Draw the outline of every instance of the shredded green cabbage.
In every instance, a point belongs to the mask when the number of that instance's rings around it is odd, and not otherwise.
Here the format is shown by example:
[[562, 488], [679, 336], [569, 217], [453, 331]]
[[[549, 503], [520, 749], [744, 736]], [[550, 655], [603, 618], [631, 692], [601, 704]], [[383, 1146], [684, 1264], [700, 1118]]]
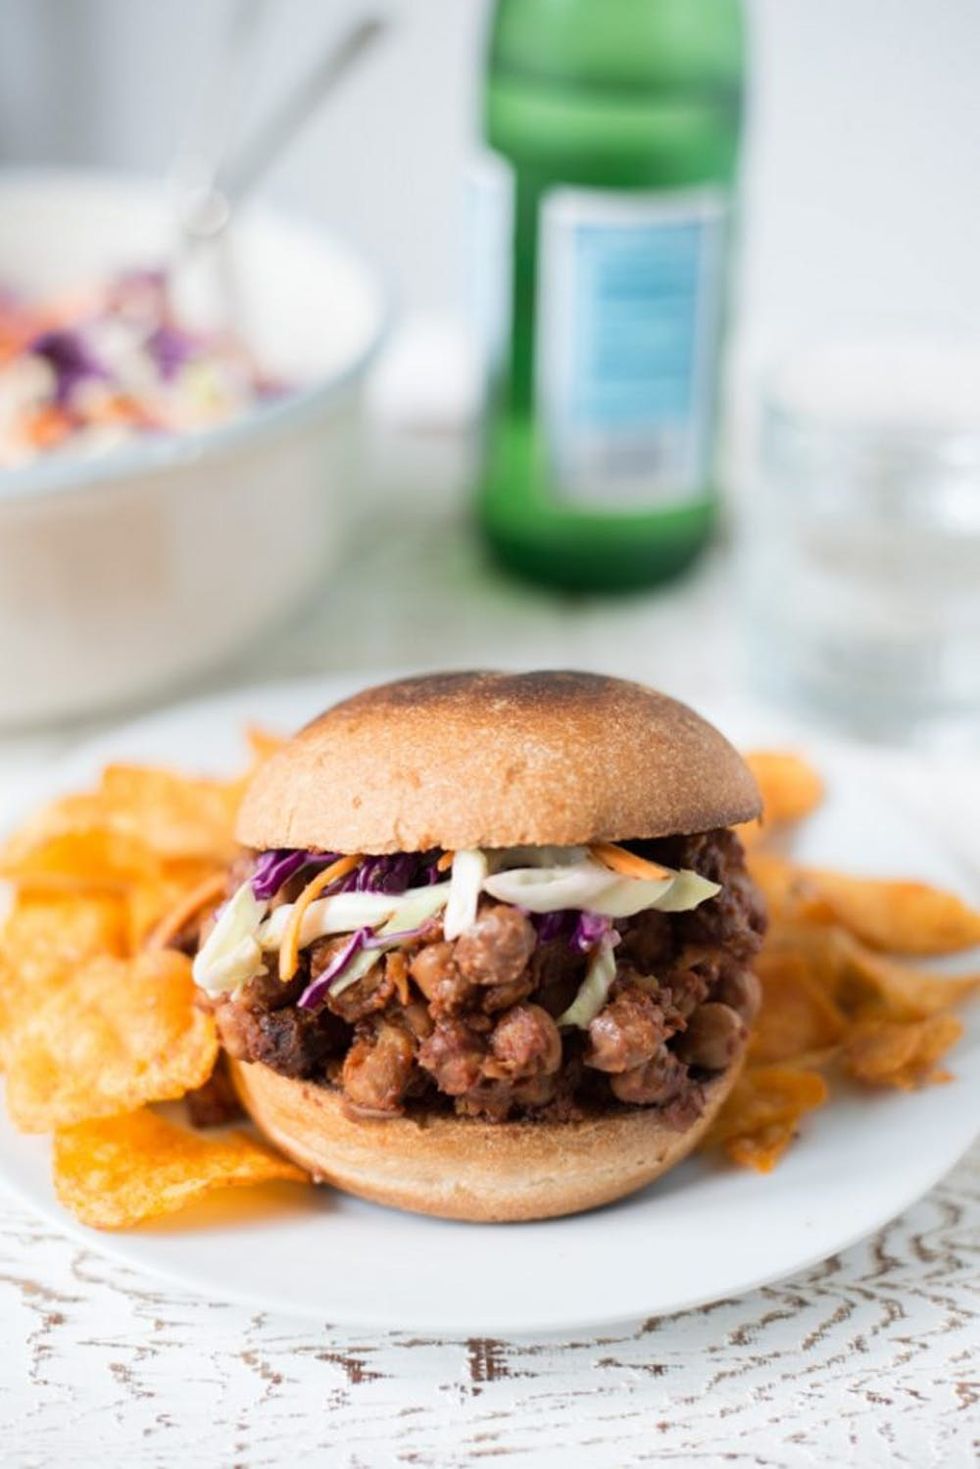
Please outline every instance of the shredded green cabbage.
[[[401, 899], [386, 894], [369, 892], [346, 892], [315, 900], [308, 907], [301, 922], [299, 944], [302, 949], [322, 937], [354, 931], [361, 927], [375, 927], [390, 918]], [[265, 950], [278, 950], [293, 909], [293, 904], [283, 904], [272, 911], [259, 930], [259, 941]]]
[[608, 936], [603, 938], [593, 953], [586, 975], [572, 1003], [557, 1019], [558, 1026], [573, 1026], [585, 1030], [604, 1005], [615, 977], [617, 969], [613, 938]]
[[475, 923], [480, 894], [488, 874], [488, 858], [482, 850], [456, 850], [453, 859], [449, 896], [444, 917], [444, 932], [446, 940], [454, 940]]
[[392, 942], [369, 949], [362, 949], [355, 955], [339, 977], [330, 987], [330, 994], [334, 996], [342, 993], [370, 971], [386, 951], [399, 945], [403, 932], [417, 928], [436, 915], [446, 904], [450, 884], [444, 883], [421, 889], [411, 890], [411, 894], [399, 899], [397, 912], [377, 931], [377, 938], [382, 939], [389, 933], [392, 937]]
[[214, 998], [244, 983], [262, 968], [262, 951], [257, 939], [258, 930], [268, 910], [268, 903], [255, 899], [250, 882], [244, 882], [224, 906], [206, 941], [194, 959], [193, 976], [198, 987]]
[[664, 879], [650, 880], [619, 876], [587, 856], [573, 863], [546, 867], [527, 867], [504, 870], [487, 878], [483, 886], [492, 896], [535, 913], [546, 913], [564, 909], [586, 910], [612, 918], [624, 918], [649, 909], [664, 911], [686, 911], [719, 893], [720, 887], [690, 870], [673, 873]]

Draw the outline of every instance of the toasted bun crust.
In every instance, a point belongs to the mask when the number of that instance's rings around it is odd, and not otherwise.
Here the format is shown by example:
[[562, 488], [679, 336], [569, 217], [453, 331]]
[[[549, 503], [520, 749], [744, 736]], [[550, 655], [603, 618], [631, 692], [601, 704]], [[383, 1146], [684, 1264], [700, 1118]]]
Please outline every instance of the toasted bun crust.
[[593, 674], [570, 672], [503, 673], [469, 672], [414, 678], [369, 689], [327, 710], [259, 768], [244, 797], [236, 830], [240, 842], [257, 849], [284, 847], [381, 854], [396, 851], [580, 843], [698, 832], [750, 820], [760, 813], [760, 798], [752, 776], [736, 751], [717, 730], [684, 705], [639, 684]]
[[230, 1062], [238, 1095], [263, 1134], [317, 1179], [374, 1202], [436, 1217], [477, 1222], [515, 1222], [573, 1214], [619, 1199], [644, 1187], [686, 1157], [699, 1142], [733, 1086], [742, 1056], [705, 1086], [706, 1109], [693, 1125], [681, 1130], [665, 1125], [653, 1108], [602, 1112], [578, 1122], [557, 1123], [541, 1121], [498, 1123], [434, 1115], [375, 1122], [357, 1122], [344, 1115], [339, 1090], [283, 1077], [260, 1063]]

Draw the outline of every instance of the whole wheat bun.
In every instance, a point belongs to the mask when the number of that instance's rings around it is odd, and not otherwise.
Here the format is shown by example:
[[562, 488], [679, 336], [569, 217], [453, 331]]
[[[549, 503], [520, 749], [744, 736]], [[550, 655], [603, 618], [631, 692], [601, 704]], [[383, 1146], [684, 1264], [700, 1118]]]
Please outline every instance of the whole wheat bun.
[[262, 1133], [317, 1180], [374, 1202], [436, 1217], [476, 1222], [517, 1222], [573, 1214], [617, 1200], [644, 1187], [685, 1158], [700, 1141], [734, 1084], [745, 1052], [705, 1085], [705, 1111], [685, 1130], [667, 1126], [654, 1108], [604, 1110], [582, 1121], [489, 1123], [473, 1119], [425, 1114], [376, 1122], [353, 1121], [344, 1114], [339, 1090], [284, 1077], [260, 1063], [230, 1062], [237, 1093]]
[[698, 832], [750, 820], [760, 814], [759, 790], [739, 755], [717, 730], [684, 704], [636, 683], [588, 673], [549, 671], [522, 674], [467, 672], [418, 677], [371, 688], [331, 708], [307, 726], [257, 770], [241, 805], [236, 835], [243, 844], [258, 849], [284, 847], [372, 853], [549, 844], [564, 845]]

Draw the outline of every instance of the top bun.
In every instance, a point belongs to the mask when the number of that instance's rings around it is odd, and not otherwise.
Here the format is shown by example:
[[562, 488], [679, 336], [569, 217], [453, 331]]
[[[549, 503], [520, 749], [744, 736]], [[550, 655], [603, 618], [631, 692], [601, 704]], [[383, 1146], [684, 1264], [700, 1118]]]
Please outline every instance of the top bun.
[[547, 671], [522, 674], [467, 672], [422, 676], [371, 688], [331, 708], [307, 726], [260, 767], [246, 790], [236, 829], [240, 842], [257, 849], [282, 847], [373, 853], [529, 845], [567, 845], [695, 833], [758, 817], [761, 805], [754, 779], [736, 751], [716, 729], [683, 704], [636, 683], [588, 673]]

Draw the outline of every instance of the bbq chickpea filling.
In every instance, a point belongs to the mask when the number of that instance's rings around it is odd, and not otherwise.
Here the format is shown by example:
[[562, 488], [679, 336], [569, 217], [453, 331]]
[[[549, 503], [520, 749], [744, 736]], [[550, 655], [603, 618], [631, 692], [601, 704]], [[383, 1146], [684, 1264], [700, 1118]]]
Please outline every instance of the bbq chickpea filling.
[[428, 1110], [496, 1121], [524, 1119], [573, 1120], [602, 1107], [655, 1107], [667, 1122], [684, 1128], [702, 1112], [704, 1083], [739, 1055], [760, 997], [751, 966], [766, 927], [762, 905], [745, 869], [741, 845], [733, 831], [722, 829], [699, 834], [584, 848], [521, 848], [504, 852], [406, 853], [382, 857], [282, 850], [243, 856], [230, 873], [227, 900], [202, 925], [194, 971], [199, 987], [211, 998], [224, 1047], [235, 1060], [261, 1062], [282, 1075], [339, 1088], [351, 1117], [379, 1120]]

